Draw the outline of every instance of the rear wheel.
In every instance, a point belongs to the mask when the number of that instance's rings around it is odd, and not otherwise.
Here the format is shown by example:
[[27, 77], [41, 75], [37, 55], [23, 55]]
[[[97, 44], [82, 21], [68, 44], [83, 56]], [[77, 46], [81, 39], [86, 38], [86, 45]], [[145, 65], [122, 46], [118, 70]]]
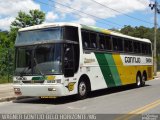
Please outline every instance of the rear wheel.
[[148, 75], [144, 74], [143, 73], [142, 80], [141, 86], [145, 86], [145, 81], [147, 80], [147, 76]]

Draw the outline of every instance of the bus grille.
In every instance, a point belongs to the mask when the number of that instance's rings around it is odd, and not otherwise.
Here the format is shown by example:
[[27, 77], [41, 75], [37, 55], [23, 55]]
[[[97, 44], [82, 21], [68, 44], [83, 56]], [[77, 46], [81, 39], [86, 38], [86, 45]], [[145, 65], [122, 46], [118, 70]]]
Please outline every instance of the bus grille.
[[31, 80], [27, 81], [21, 81], [24, 83], [33, 83], [31, 84], [38, 83], [44, 83], [44, 80]]

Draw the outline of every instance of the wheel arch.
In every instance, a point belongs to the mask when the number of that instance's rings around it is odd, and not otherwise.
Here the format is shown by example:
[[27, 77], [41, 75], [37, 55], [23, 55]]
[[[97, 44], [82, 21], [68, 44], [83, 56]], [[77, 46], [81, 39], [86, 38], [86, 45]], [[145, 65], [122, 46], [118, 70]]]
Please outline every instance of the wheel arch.
[[141, 78], [142, 76], [142, 75], [140, 71], [137, 71], [136, 78], [139, 74], [140, 76]]
[[143, 76], [145, 76], [146, 77], [146, 81], [147, 80], [147, 76], [148, 78], [146, 70], [143, 71]]

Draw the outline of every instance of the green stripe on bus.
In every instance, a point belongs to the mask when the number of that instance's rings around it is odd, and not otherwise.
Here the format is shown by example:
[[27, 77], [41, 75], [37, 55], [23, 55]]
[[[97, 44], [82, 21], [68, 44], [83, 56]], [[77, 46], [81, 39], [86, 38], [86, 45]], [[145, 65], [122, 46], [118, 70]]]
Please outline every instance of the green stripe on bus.
[[100, 68], [106, 83], [108, 87], [114, 87], [115, 85], [115, 83], [113, 79], [111, 71], [108, 65], [107, 58], [106, 60], [105, 54], [101, 53], [95, 53], [95, 55], [99, 64]]
[[105, 57], [107, 61], [110, 68], [110, 69], [112, 76], [112, 77], [114, 81], [116, 86], [122, 85], [121, 84], [121, 82], [120, 77], [118, 72], [117, 67], [115, 64], [112, 54], [105, 54]]

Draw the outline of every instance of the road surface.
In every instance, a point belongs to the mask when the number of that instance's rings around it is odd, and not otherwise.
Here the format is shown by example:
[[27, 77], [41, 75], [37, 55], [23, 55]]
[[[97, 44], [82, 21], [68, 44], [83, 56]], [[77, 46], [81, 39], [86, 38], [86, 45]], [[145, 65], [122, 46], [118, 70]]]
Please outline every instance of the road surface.
[[[38, 98], [29, 98], [7, 102], [4, 102], [0, 103], [0, 113], [75, 113], [96, 114], [122, 114], [118, 116], [118, 120], [120, 118], [127, 117], [126, 114], [160, 114], [160, 80], [158, 77], [157, 79], [146, 82], [146, 86], [144, 87], [138, 88], [134, 88], [134, 86], [128, 86], [109, 89], [101, 90], [94, 92], [92, 92], [88, 99], [82, 100], [78, 100], [74, 99], [74, 96], [64, 97], [56, 99], [46, 99], [42, 100]], [[160, 115], [159, 118], [160, 120]]]

